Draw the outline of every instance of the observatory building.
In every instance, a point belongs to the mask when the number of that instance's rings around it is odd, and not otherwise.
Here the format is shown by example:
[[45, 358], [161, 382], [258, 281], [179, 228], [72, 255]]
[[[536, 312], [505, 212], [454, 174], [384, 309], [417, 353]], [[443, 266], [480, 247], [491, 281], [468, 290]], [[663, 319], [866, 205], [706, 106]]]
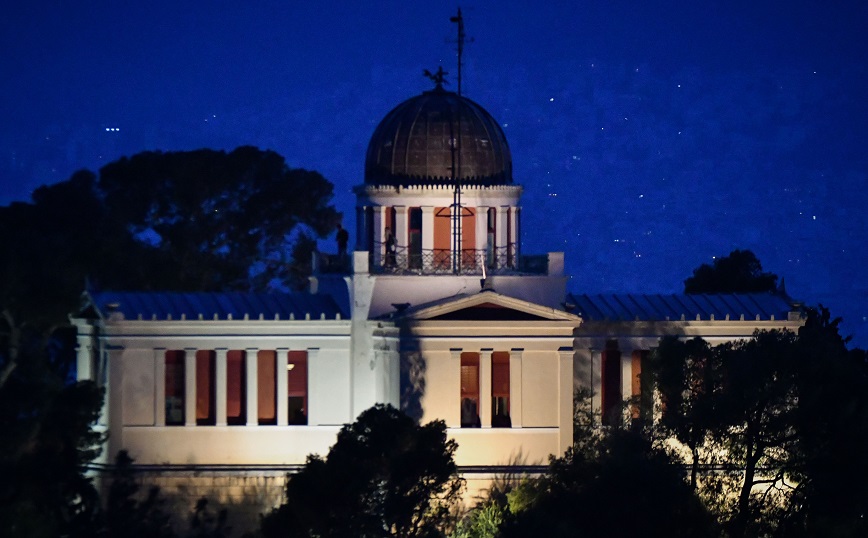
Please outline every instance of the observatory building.
[[526, 473], [543, 468], [550, 455], [560, 456], [573, 442], [574, 392], [589, 388], [597, 421], [622, 420], [623, 401], [633, 399], [626, 419], [648, 417], [648, 389], [638, 382], [644, 360], [663, 335], [700, 336], [714, 343], [750, 337], [756, 329], [798, 329], [803, 319], [785, 297], [769, 294], [731, 295], [591, 295], [569, 288], [562, 252], [526, 254], [520, 244], [522, 188], [514, 177], [509, 145], [497, 121], [479, 104], [442, 86], [435, 75], [436, 87], [397, 105], [375, 129], [368, 148], [363, 181], [355, 189], [356, 244], [345, 253], [316, 253], [309, 291], [298, 294], [107, 292], [88, 293], [85, 307], [74, 317], [79, 339], [78, 378], [95, 380], [108, 391], [100, 425], [107, 430], [106, 464], [125, 449], [144, 477], [162, 486], [164, 492], [248, 505], [254, 515], [280, 502], [285, 475], [304, 463], [308, 453], [326, 455], [340, 428], [377, 403], [391, 404], [423, 422], [442, 419], [458, 445], [456, 460], [471, 497], [507, 466], [519, 464]]

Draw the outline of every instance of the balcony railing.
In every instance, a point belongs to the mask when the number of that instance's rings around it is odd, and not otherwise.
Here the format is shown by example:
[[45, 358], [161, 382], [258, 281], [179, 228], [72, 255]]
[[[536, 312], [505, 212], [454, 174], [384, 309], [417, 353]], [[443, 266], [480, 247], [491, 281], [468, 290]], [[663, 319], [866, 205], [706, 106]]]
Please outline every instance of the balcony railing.
[[[516, 255], [516, 245], [486, 249], [463, 249], [460, 253], [460, 263], [453, 267], [452, 251], [448, 249], [432, 249], [414, 250], [407, 247], [396, 247], [393, 253], [386, 251], [382, 243], [376, 243], [369, 259], [369, 269], [371, 273], [381, 274], [430, 275], [482, 275], [484, 266], [486, 275], [527, 274], [548, 274], [548, 255]], [[343, 257], [333, 254], [314, 252], [314, 273], [349, 273], [351, 269], [350, 253]]]

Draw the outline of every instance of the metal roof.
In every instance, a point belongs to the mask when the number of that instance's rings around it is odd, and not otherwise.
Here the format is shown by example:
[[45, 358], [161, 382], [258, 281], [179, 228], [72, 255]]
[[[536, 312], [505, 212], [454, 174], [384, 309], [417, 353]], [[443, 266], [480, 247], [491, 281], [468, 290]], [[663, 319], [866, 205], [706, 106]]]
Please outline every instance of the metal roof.
[[787, 297], [769, 293], [734, 294], [577, 294], [570, 293], [567, 298], [571, 311], [588, 321], [651, 321], [708, 320], [712, 319], [719, 320], [729, 319], [734, 320], [787, 320], [789, 312], [795, 310]]
[[251, 319], [280, 320], [299, 319], [340, 319], [347, 317], [330, 295], [303, 293], [197, 292], [193, 293], [173, 292], [98, 292], [89, 294], [90, 302], [102, 316], [107, 317], [114, 313], [121, 313], [126, 320], [178, 320]]

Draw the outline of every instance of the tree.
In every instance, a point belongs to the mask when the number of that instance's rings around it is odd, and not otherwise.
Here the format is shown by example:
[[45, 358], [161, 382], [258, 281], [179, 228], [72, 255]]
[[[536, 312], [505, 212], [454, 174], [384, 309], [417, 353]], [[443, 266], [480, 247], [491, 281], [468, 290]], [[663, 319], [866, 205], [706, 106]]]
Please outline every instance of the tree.
[[[228, 153], [206, 149], [188, 152], [145, 152], [108, 164], [100, 170], [99, 186], [113, 220], [149, 246], [155, 263], [149, 264], [150, 275], [144, 281], [162, 289], [191, 290], [213, 290], [265, 288], [272, 278], [283, 279], [284, 284], [299, 284], [299, 280], [287, 281], [286, 253], [290, 252], [300, 226], [319, 236], [330, 233], [341, 216], [329, 203], [334, 187], [318, 173], [299, 169], [290, 169], [277, 153], [245, 146]], [[252, 272], [259, 270], [259, 278], [251, 279]]]
[[334, 445], [325, 459], [311, 454], [303, 469], [288, 478], [285, 502], [262, 518], [261, 531], [265, 537], [292, 536], [370, 537], [392, 536], [409, 537], [442, 536], [451, 523], [451, 510], [460, 499], [463, 482], [458, 476], [453, 457], [457, 446], [455, 442], [447, 439], [445, 423], [439, 420], [421, 426], [392, 406], [379, 404], [362, 413], [355, 422], [342, 428]]
[[99, 525], [99, 501], [97, 491], [85, 473], [85, 468], [98, 454], [102, 436], [91, 428], [98, 416], [102, 401], [102, 391], [91, 382], [69, 383], [57, 365], [60, 353], [66, 346], [31, 330], [17, 326], [7, 317], [4, 323], [0, 323], [0, 367], [15, 361], [0, 389], [0, 472], [0, 527], [4, 536], [92, 536]]
[[682, 473], [665, 452], [653, 446], [636, 431], [612, 430], [597, 442], [569, 449], [564, 457], [553, 459], [546, 474], [535, 487], [529, 506], [505, 519], [500, 535], [506, 537], [518, 536], [587, 537], [622, 536], [715, 536], [718, 530], [713, 518], [683, 479]]
[[859, 455], [868, 450], [868, 371], [864, 350], [848, 350], [827, 310], [808, 310], [806, 322], [797, 335], [786, 331], [758, 331], [751, 339], [710, 347], [696, 341], [686, 343], [664, 338], [650, 365], [662, 401], [660, 428], [688, 446], [695, 474], [698, 461], [713, 471], [693, 483], [703, 498], [713, 503], [732, 537], [779, 534], [789, 536], [865, 535], [868, 528], [863, 519], [868, 501], [868, 485], [851, 477], [868, 476], [868, 466]]
[[693, 275], [685, 280], [685, 293], [691, 294], [708, 293], [747, 293], [772, 292], [777, 289], [778, 276], [770, 273], [763, 272], [761, 263], [750, 250], [740, 250], [736, 249], [727, 256], [715, 259], [713, 265], [703, 264], [693, 271]]

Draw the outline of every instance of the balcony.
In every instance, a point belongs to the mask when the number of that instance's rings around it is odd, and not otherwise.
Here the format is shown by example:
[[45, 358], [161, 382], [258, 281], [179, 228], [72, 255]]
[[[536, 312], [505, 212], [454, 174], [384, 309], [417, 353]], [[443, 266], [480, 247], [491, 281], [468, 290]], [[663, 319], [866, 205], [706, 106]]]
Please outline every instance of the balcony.
[[[376, 243], [369, 259], [369, 271], [373, 274], [416, 275], [483, 275], [483, 268], [486, 275], [515, 275], [522, 274], [543, 275], [550, 274], [549, 255], [516, 255], [516, 244], [501, 247], [488, 249], [463, 249], [460, 253], [460, 260], [453, 260], [453, 252], [448, 249], [411, 249], [407, 247], [397, 247], [393, 253], [386, 252], [382, 243]], [[342, 261], [338, 255], [315, 252], [313, 263], [314, 273], [349, 273], [351, 269], [350, 254]], [[453, 261], [461, 262], [453, 265]]]

